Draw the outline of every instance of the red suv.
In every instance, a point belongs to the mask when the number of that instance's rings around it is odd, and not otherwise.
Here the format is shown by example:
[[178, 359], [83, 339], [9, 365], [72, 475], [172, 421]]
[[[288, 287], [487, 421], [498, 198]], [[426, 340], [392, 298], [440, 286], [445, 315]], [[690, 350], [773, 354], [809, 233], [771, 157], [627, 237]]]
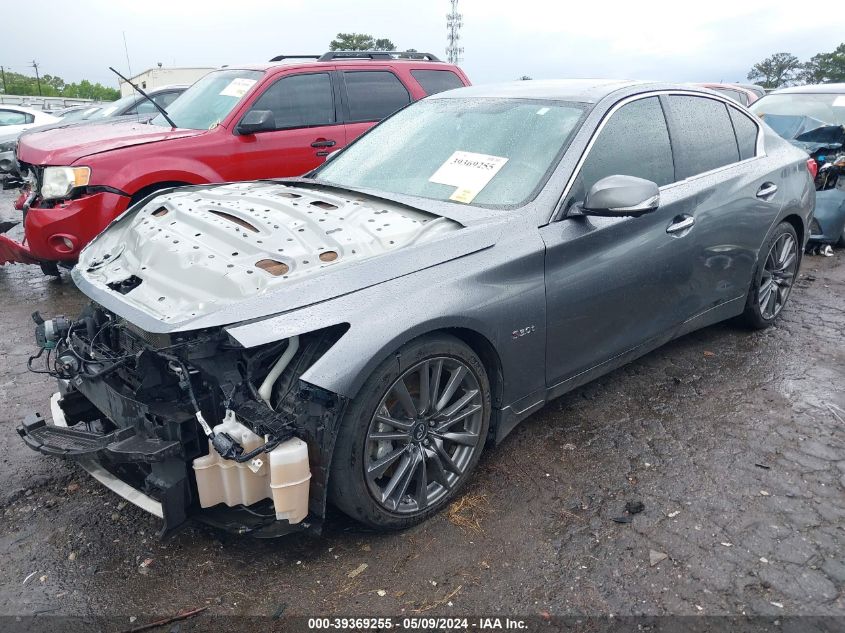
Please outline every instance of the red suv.
[[57, 264], [73, 265], [81, 249], [111, 221], [132, 204], [159, 189], [186, 184], [247, 180], [301, 175], [321, 164], [329, 153], [344, 147], [381, 119], [405, 105], [434, 93], [470, 84], [459, 67], [441, 62], [428, 53], [333, 52], [320, 56], [275, 57], [268, 65], [221, 69], [205, 75], [167, 108], [167, 117], [160, 114], [147, 122], [124, 122], [53, 129], [21, 136], [17, 150], [17, 163], [27, 181], [15, 205], [24, 215], [25, 240], [20, 244], [0, 234], [0, 264], [11, 262], [40, 263], [46, 274], [58, 274]]

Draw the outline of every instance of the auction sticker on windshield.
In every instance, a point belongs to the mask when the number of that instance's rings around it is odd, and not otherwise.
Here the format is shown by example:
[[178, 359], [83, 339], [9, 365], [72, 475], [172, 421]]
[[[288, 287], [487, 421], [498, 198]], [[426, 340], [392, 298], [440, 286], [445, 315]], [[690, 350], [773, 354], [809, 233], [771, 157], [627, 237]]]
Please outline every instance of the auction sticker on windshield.
[[429, 179], [430, 182], [457, 187], [449, 199], [469, 204], [478, 194], [493, 178], [508, 160], [508, 158], [463, 151], [455, 151], [437, 170]]
[[219, 95], [224, 96], [229, 96], [237, 98], [241, 98], [256, 82], [256, 80], [244, 78], [235, 78], [226, 86], [220, 91]]

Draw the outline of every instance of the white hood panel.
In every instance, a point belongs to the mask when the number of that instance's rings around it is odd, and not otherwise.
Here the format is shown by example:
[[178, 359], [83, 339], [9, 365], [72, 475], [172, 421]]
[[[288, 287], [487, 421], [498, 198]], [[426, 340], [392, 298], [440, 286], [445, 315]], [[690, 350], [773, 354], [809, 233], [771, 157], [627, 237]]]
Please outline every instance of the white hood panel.
[[178, 190], [158, 197], [111, 225], [81, 253], [77, 272], [96, 287], [123, 294], [121, 300], [161, 320], [174, 323], [204, 315], [241, 300], [281, 288], [302, 279], [328, 273], [463, 228], [455, 221], [381, 200], [263, 182], [233, 183], [201, 190]]

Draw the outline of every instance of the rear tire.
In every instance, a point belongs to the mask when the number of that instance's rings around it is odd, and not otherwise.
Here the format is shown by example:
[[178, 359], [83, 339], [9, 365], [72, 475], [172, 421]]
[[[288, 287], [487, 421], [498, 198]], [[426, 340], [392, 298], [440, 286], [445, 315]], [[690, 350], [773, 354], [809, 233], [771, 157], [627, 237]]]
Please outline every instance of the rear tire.
[[[335, 506], [353, 518], [369, 526], [381, 529], [403, 529], [424, 521], [452, 501], [466, 483], [478, 461], [487, 437], [491, 408], [490, 388], [486, 372], [478, 356], [463, 341], [448, 335], [434, 335], [420, 338], [405, 345], [378, 366], [349, 405], [342, 419], [333, 458], [329, 485], [330, 497]], [[401, 372], [396, 357], [403, 359]]]
[[759, 253], [754, 275], [747, 298], [743, 318], [747, 325], [755, 329], [763, 329], [771, 326], [776, 322], [786, 304], [798, 273], [801, 257], [797, 234], [793, 226], [788, 222], [781, 222], [764, 243]]

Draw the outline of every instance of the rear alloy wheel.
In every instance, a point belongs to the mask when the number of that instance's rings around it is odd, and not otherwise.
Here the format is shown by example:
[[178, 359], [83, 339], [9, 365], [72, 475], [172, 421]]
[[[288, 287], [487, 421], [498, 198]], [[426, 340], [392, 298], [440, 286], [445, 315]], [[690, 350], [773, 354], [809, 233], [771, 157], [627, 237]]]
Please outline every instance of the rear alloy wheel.
[[744, 315], [747, 322], [754, 327], [762, 329], [774, 323], [782, 311], [790, 294], [797, 275], [800, 261], [800, 253], [797, 236], [794, 228], [788, 222], [782, 222], [775, 230], [761, 250], [754, 282], [750, 290]]
[[472, 350], [458, 340], [446, 336], [412, 342], [398, 353], [411, 361], [400, 374], [394, 356], [376, 370], [364, 388], [368, 390], [360, 402], [354, 401], [344, 418], [334, 456], [331, 487], [335, 504], [353, 517], [374, 527], [401, 528], [420, 522], [444, 506], [464, 484], [478, 460], [486, 440], [490, 411], [489, 385], [482, 364]]

